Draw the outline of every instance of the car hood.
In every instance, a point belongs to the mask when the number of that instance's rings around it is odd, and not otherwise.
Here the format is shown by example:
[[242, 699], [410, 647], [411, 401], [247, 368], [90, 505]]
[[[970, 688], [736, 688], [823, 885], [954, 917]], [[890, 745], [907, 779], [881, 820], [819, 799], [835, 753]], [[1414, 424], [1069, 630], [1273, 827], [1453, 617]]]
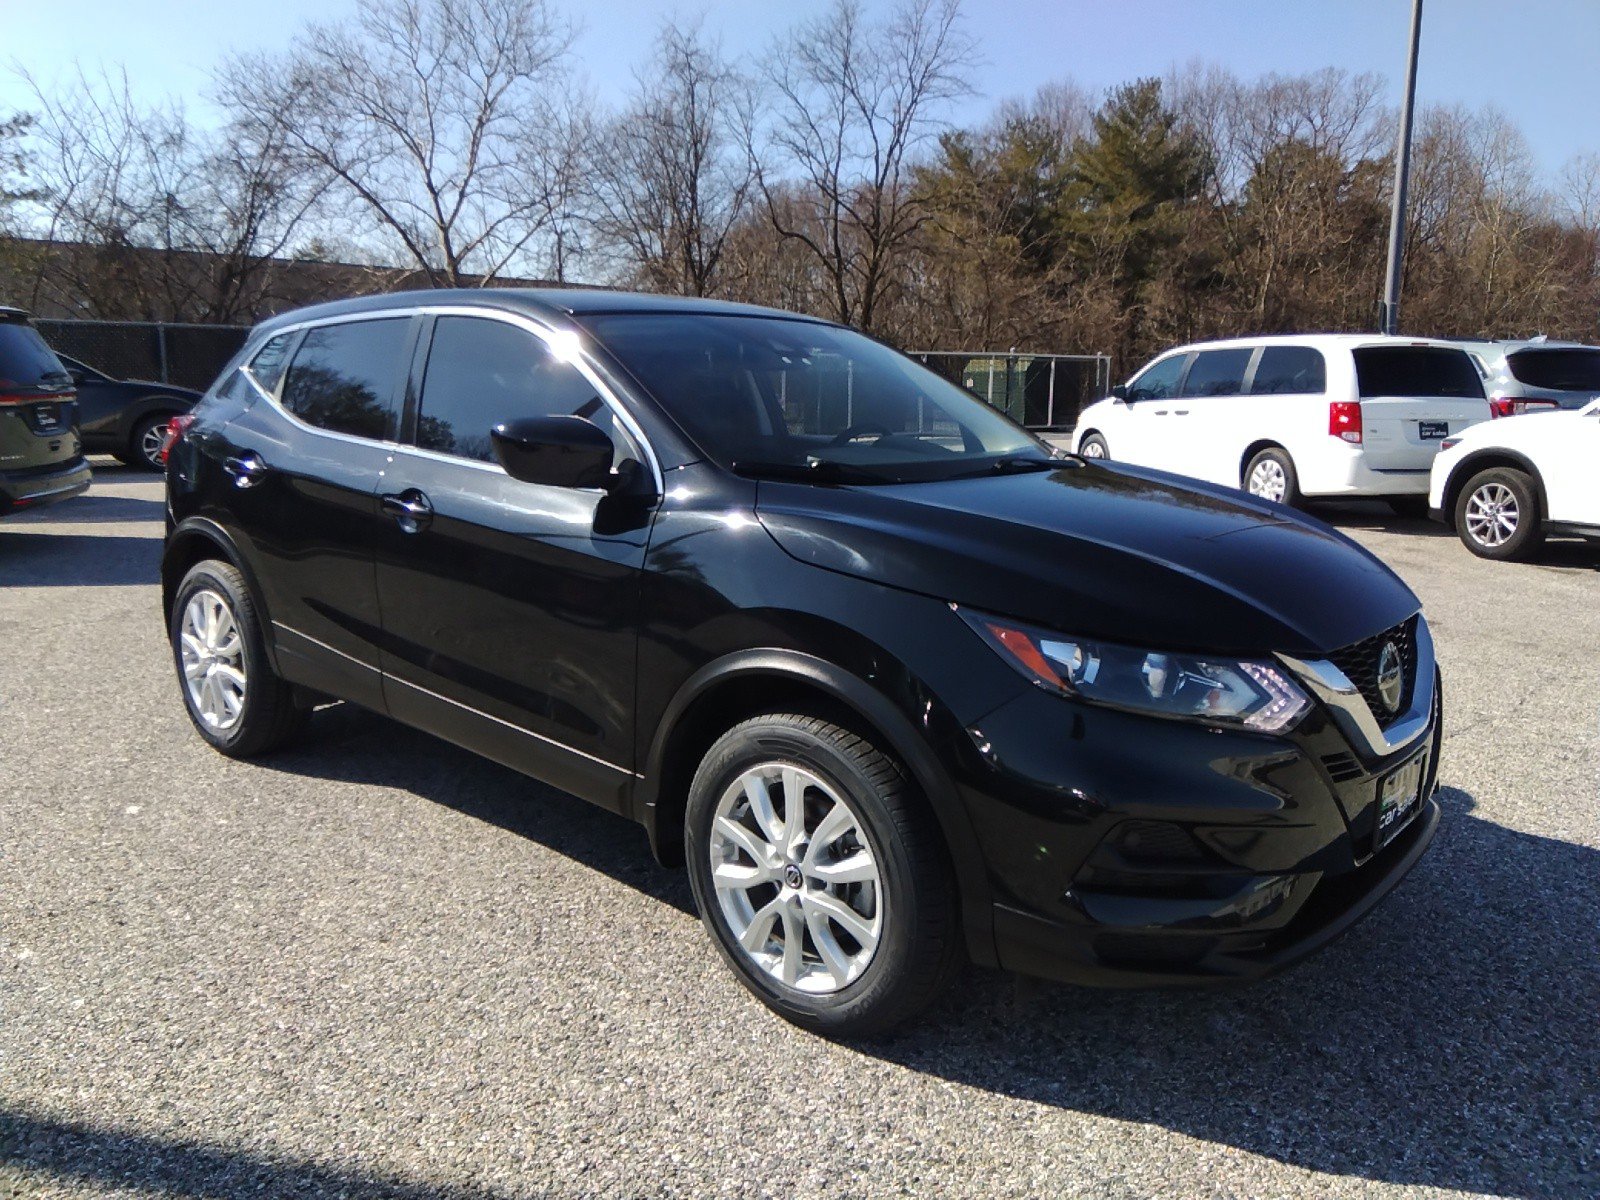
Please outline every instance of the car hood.
[[782, 548], [801, 562], [1071, 633], [1158, 648], [1253, 654], [1276, 651], [1305, 656], [1345, 646], [1399, 623], [1421, 607], [1411, 590], [1375, 556], [1319, 521], [1230, 490], [1119, 464], [1064, 465], [1054, 471], [889, 486], [831, 487], [763, 481], [758, 487], [757, 516]]

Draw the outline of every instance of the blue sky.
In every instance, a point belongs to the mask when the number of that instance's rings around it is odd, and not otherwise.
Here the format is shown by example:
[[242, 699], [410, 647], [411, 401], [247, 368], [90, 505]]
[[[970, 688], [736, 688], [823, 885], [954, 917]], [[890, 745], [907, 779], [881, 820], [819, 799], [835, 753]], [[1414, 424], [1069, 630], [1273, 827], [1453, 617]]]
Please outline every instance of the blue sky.
[[[997, 99], [1026, 94], [1039, 84], [1068, 76], [1095, 90], [1197, 58], [1220, 63], [1248, 76], [1332, 66], [1381, 72], [1389, 79], [1391, 100], [1398, 101], [1411, 0], [965, 0], [964, 11], [985, 60], [976, 77], [978, 92], [957, 119], [979, 119]], [[1600, 57], [1600, 0], [1426, 0], [1419, 88], [1421, 102], [1494, 103], [1521, 125], [1544, 172], [1552, 175], [1573, 154], [1600, 151], [1600, 120], [1595, 119]], [[137, 89], [148, 95], [174, 94], [200, 113], [209, 66], [230, 48], [281, 48], [303, 19], [333, 17], [354, 7], [350, 0], [7, 0], [1, 58], [25, 65], [47, 80], [73, 63], [126, 65]], [[824, 9], [827, 0], [715, 0], [667, 5], [630, 0], [569, 0], [561, 6], [585, 28], [577, 47], [580, 63], [601, 101], [612, 102], [624, 92], [664, 13], [702, 13], [729, 52], [758, 54], [793, 20]], [[25, 90], [8, 74], [0, 80], [0, 112], [26, 106]]]

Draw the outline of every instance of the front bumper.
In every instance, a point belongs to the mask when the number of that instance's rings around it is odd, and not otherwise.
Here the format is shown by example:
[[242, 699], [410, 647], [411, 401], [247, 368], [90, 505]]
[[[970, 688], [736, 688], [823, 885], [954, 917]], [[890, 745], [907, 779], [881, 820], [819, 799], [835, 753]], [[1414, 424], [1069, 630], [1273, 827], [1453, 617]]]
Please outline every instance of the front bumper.
[[[1414, 689], [1425, 702], [1424, 719], [1394, 745], [1361, 737], [1322, 699], [1289, 738], [1230, 732], [1074, 704], [1040, 692], [992, 712], [971, 735], [987, 770], [986, 777], [970, 776], [966, 794], [990, 869], [996, 956], [1001, 966], [1023, 973], [1100, 986], [1190, 985], [1241, 980], [1271, 974], [1322, 948], [1375, 908], [1425, 853], [1441, 820], [1436, 793], [1443, 708], [1430, 655], [1431, 687]], [[1376, 846], [1381, 783], [1420, 753], [1427, 755], [1416, 814], [1386, 845]], [[1049, 720], [1064, 736], [1040, 737], [1040, 722]]]
[[81, 455], [64, 464], [54, 465], [43, 469], [0, 471], [0, 515], [18, 509], [70, 499], [86, 491], [92, 481], [92, 469]]

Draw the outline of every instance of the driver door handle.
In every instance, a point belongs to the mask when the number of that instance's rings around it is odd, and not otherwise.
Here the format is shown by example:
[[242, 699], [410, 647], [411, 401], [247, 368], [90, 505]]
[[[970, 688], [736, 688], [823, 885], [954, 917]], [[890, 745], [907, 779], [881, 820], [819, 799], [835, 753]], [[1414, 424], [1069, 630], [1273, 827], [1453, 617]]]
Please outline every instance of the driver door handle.
[[434, 513], [433, 507], [425, 494], [415, 488], [396, 494], [384, 494], [380, 496], [380, 506], [384, 512], [395, 519], [403, 532], [418, 533], [430, 523]]

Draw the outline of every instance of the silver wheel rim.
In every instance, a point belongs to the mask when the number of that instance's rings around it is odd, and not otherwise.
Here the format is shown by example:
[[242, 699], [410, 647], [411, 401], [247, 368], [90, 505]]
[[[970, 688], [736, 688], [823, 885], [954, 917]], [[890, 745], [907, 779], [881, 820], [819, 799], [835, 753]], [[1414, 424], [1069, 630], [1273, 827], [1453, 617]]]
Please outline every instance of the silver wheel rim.
[[1093, 459], [1102, 459], [1106, 457], [1105, 449], [1101, 443], [1090, 439], [1084, 443], [1081, 452], [1082, 457]]
[[1520, 520], [1520, 508], [1515, 495], [1510, 488], [1500, 483], [1492, 482], [1481, 485], [1471, 493], [1466, 510], [1466, 525], [1469, 534], [1476, 543], [1489, 548], [1501, 547], [1515, 535]]
[[771, 762], [747, 769], [722, 793], [713, 818], [708, 854], [717, 903], [740, 952], [759, 970], [782, 985], [809, 994], [832, 994], [860, 978], [874, 955], [884, 928], [884, 901], [878, 858], [860, 818], [834, 789], [810, 771], [791, 763]]
[[215, 591], [205, 588], [192, 596], [185, 607], [180, 628], [180, 654], [186, 690], [192, 709], [208, 727], [221, 732], [229, 730], [238, 723], [246, 702], [247, 677], [244, 668], [241, 630], [227, 600]]
[[147, 462], [157, 466], [161, 465], [160, 452], [165, 440], [167, 428], [166, 422], [150, 426], [145, 430], [140, 440], [140, 451]]
[[1287, 489], [1287, 475], [1282, 465], [1274, 459], [1265, 459], [1256, 463], [1251, 471], [1248, 483], [1248, 492], [1258, 497], [1280, 502], [1284, 499]]

